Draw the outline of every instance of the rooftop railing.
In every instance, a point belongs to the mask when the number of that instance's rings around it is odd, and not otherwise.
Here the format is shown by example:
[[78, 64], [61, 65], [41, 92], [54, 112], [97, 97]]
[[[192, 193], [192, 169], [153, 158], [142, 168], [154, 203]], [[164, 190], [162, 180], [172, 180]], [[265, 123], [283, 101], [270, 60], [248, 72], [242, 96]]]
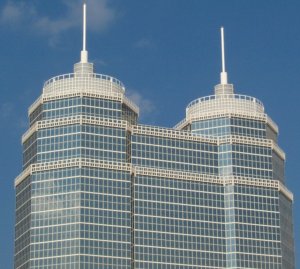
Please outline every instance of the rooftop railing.
[[44, 83], [44, 88], [48, 86], [48, 85], [57, 81], [78, 77], [82, 78], [86, 77], [87, 78], [94, 78], [98, 79], [105, 80], [112, 82], [118, 85], [122, 88], [125, 89], [125, 87], [122, 82], [115, 78], [107, 75], [93, 73], [82, 76], [78, 75], [74, 73], [68, 73], [70, 74], [65, 74], [57, 76], [54, 77], [48, 80]]
[[253, 97], [247, 96], [245, 95], [224, 94], [220, 95], [216, 95], [208, 96], [197, 99], [193, 101], [187, 106], [186, 111], [186, 118], [189, 119], [205, 115], [213, 115], [217, 113], [234, 113], [252, 115], [260, 115], [264, 114], [264, 107], [262, 103], [257, 99]]
[[232, 99], [249, 101], [253, 102], [257, 104], [263, 108], [264, 107], [262, 102], [255, 98], [250, 96], [245, 95], [233, 94], [223, 94], [221, 95], [213, 95], [202, 97], [192, 101], [192, 102], [188, 104], [187, 109], [188, 109], [196, 104], [209, 101], [215, 100], [228, 99]]

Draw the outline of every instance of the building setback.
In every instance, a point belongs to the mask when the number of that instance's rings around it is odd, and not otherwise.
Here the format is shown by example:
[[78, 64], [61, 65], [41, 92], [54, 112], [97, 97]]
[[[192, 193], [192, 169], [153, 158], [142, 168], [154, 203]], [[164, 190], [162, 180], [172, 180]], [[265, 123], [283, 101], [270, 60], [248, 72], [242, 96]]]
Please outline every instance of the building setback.
[[84, 32], [84, 43], [80, 62], [74, 65], [74, 73], [54, 77], [45, 83], [42, 94], [29, 109], [30, 127], [22, 137], [23, 149], [23, 171], [16, 179], [15, 268], [22, 269], [68, 268], [77, 269], [116, 268], [154, 269], [233, 268], [295, 269], [292, 210], [293, 194], [285, 187], [284, 168], [285, 155], [277, 143], [278, 127], [265, 112], [262, 103], [255, 98], [234, 93], [233, 85], [228, 83], [225, 69], [224, 48], [222, 44], [223, 66], [220, 84], [215, 87], [214, 95], [197, 99], [187, 106], [185, 119], [173, 128], [164, 128], [138, 124], [139, 108], [125, 96], [125, 87], [120, 81], [112, 77], [94, 73], [93, 64], [88, 62]]

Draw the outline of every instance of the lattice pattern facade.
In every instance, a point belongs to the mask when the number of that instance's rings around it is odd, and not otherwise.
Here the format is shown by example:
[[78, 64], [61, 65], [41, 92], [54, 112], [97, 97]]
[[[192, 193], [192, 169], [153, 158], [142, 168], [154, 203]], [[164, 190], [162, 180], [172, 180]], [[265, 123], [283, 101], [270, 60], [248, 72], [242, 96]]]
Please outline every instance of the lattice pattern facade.
[[[265, 114], [261, 101], [251, 97], [218, 92], [213, 96], [197, 99], [188, 106], [186, 118], [174, 129], [141, 125], [137, 123], [139, 109], [124, 96], [125, 88], [121, 82], [109, 76], [94, 74], [92, 64], [80, 68], [80, 63], [75, 66], [75, 73], [56, 77], [45, 83], [42, 95], [29, 109], [30, 128], [22, 137], [23, 149], [23, 171], [15, 180], [16, 196], [15, 268], [56, 268], [60, 269], [109, 268], [163, 269], [172, 268], [251, 268], [294, 269], [294, 253], [292, 211], [293, 194], [285, 187], [284, 172], [285, 155], [277, 143], [278, 126]], [[78, 71], [87, 67], [86, 72]]]

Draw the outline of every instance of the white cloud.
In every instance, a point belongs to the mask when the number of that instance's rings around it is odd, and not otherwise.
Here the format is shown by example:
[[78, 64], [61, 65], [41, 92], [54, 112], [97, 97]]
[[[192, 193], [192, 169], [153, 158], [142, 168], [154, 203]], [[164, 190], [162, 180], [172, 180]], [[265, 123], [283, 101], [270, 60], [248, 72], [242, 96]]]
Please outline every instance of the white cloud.
[[21, 8], [18, 6], [11, 4], [13, 3], [8, 2], [6, 6], [3, 9], [1, 13], [1, 21], [4, 23], [10, 23], [19, 22], [20, 19], [22, 15]]
[[[25, 1], [15, 1], [9, 0], [0, 12], [0, 22], [3, 24], [22, 27], [28, 26], [34, 31], [40, 34], [48, 35], [51, 38], [55, 37], [72, 28], [77, 27], [81, 27], [82, 23], [82, 0], [66, 0], [62, 1], [66, 8], [65, 13], [58, 18], [53, 18], [40, 15], [37, 9], [37, 5], [33, 2]], [[115, 20], [116, 14], [114, 10], [108, 5], [108, 0], [87, 0], [88, 24], [88, 29], [95, 31], [103, 31]]]
[[88, 21], [90, 29], [96, 31], [101, 31], [106, 29], [116, 18], [116, 12], [112, 8], [108, 6], [108, 0], [90, 0], [87, 2], [88, 6], [89, 14]]
[[1, 23], [3, 24], [16, 25], [22, 23], [26, 16], [27, 17], [32, 16], [35, 11], [33, 7], [30, 5], [24, 3], [26, 2], [21, 2], [15, 3], [11, 1], [8, 1], [1, 11]]
[[154, 103], [150, 100], [142, 96], [139, 92], [132, 90], [126, 90], [126, 94], [128, 98], [134, 102], [136, 104], [137, 104], [140, 109], [140, 114], [141, 118], [146, 118], [156, 110], [155, 107]]
[[99, 58], [93, 58], [92, 61], [94, 64], [95, 65], [100, 66], [104, 67], [102, 66], [107, 66], [108, 65], [107, 62], [106, 62], [103, 60]]
[[17, 127], [23, 130], [26, 130], [28, 128], [29, 124], [27, 117], [21, 116], [23, 117], [20, 117], [17, 121]]
[[153, 48], [154, 46], [154, 45], [153, 41], [147, 38], [141, 38], [141, 39], [136, 42], [135, 41], [134, 47], [139, 48]]
[[12, 103], [6, 102], [8, 103], [4, 103], [0, 104], [0, 117], [4, 119], [7, 119], [11, 117], [14, 111], [14, 105]]

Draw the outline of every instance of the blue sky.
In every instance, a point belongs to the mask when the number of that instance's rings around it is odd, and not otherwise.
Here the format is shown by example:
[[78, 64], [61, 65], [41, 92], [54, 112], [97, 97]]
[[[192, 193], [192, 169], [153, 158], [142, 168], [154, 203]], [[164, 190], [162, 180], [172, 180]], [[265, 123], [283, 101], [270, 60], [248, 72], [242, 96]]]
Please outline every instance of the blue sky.
[[[226, 54], [226, 65], [230, 83], [234, 84], [236, 93], [245, 94], [256, 97], [264, 103], [266, 111], [279, 126], [280, 130], [279, 144], [287, 153], [286, 173], [287, 187], [294, 192], [295, 199], [294, 206], [296, 256], [300, 256], [300, 207], [299, 203], [300, 185], [297, 174], [300, 144], [300, 15], [300, 1], [292, 0], [253, 0], [249, 1], [231, 0], [224, 1], [210, 0], [129, 0], [88, 0], [88, 48], [91, 61], [95, 63], [97, 72], [113, 76], [124, 82], [128, 93], [141, 107], [141, 123], [171, 127], [183, 118], [186, 105], [195, 98], [212, 94], [214, 85], [219, 83], [220, 64], [220, 40], [219, 27], [225, 26]], [[53, 76], [72, 72], [74, 63], [78, 61], [81, 48], [81, 0], [41, 1], [36, 0], [16, 1], [0, 0], [0, 120], [2, 130], [0, 134], [1, 147], [0, 160], [0, 196], [1, 208], [0, 231], [0, 253], [1, 269], [12, 268], [13, 253], [14, 197], [13, 179], [21, 172], [21, 136], [27, 129], [27, 110], [31, 103], [40, 95], [44, 82]]]

